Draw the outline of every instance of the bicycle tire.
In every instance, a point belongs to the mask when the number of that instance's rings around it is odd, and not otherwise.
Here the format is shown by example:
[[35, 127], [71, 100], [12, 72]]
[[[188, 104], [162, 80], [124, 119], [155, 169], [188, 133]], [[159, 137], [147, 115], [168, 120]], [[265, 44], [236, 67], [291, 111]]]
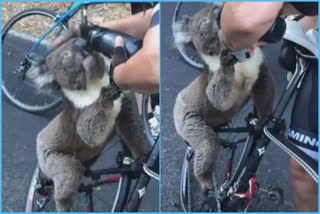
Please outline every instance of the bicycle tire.
[[[37, 192], [37, 185], [39, 185], [39, 180], [41, 172], [38, 163], [35, 169], [29, 186], [26, 205], [25, 212], [42, 212], [44, 211], [55, 212], [55, 205], [53, 197], [53, 187], [47, 195], [43, 196]], [[131, 178], [126, 174], [122, 174], [118, 183], [117, 191], [111, 208], [109, 212], [122, 212], [127, 203], [128, 195], [131, 185]], [[73, 198], [73, 201], [84, 201], [85, 197], [78, 192]], [[38, 207], [41, 201], [47, 199], [49, 194], [50, 197], [43, 207]], [[77, 208], [80, 209], [86, 207], [83, 204], [81, 206], [77, 204]], [[74, 210], [77, 211], [86, 211], [84, 210]]]
[[[11, 85], [6, 83], [5, 76], [11, 74], [12, 76], [14, 72], [12, 71], [9, 73], [4, 71], [10, 69], [5, 69], [6, 65], [2, 64], [2, 91], [6, 96], [13, 104], [19, 108], [29, 112], [43, 112], [54, 108], [62, 103], [62, 99], [57, 99], [53, 98], [51, 102], [40, 104], [41, 105], [36, 104], [32, 104], [27, 103], [21, 99], [26, 97], [21, 95], [21, 97], [17, 96], [12, 89], [18, 90], [15, 88], [22, 86], [22, 89], [20, 93], [24, 93], [27, 91], [26, 82], [18, 81], [21, 85], [17, 84]], [[9, 32], [15, 32], [11, 35], [19, 36], [22, 41], [20, 35], [30, 35], [28, 34], [22, 34], [17, 31], [13, 31], [16, 23], [18, 27], [19, 22], [25, 18], [40, 16], [47, 18], [55, 23], [57, 15], [55, 12], [47, 9], [37, 8], [25, 10], [12, 17], [4, 27], [2, 31], [2, 57], [4, 60], [4, 56], [8, 53], [5, 51], [5, 47], [6, 43], [5, 40], [8, 36], [10, 40]], [[69, 29], [66, 23], [61, 23], [61, 29], [65, 30]], [[41, 95], [33, 89], [30, 97], [37, 96]], [[49, 98], [48, 95], [41, 94], [42, 98]], [[28, 38], [32, 41], [34, 41], [32, 36], [23, 38]], [[13, 53], [9, 58], [14, 59]], [[20, 58], [19, 62], [22, 62], [22, 56]], [[19, 77], [15, 77], [17, 81]], [[17, 34], [13, 34], [17, 32]]]
[[[194, 175], [193, 168], [193, 155], [194, 151], [189, 145], [185, 152], [183, 164], [181, 172], [180, 183], [180, 192], [179, 190], [180, 197], [180, 201], [181, 207], [184, 212], [202, 212], [206, 210], [200, 210], [201, 203], [199, 199], [199, 194], [201, 189], [200, 185], [196, 179]], [[237, 150], [236, 159], [233, 161], [238, 163], [237, 166], [234, 166], [232, 171], [233, 173], [237, 171], [237, 169], [243, 167], [243, 163], [247, 156], [250, 148], [248, 147], [249, 143], [245, 143], [241, 148]], [[229, 138], [235, 138], [240, 139], [240, 133], [236, 133], [232, 136], [232, 132], [225, 134], [221, 132], [217, 131], [218, 135], [224, 135], [219, 137], [227, 142]], [[221, 168], [220, 173], [218, 169], [216, 177], [217, 177], [218, 189], [220, 188], [224, 180], [223, 175], [224, 177], [225, 168]], [[216, 165], [226, 167], [226, 161], [224, 156], [222, 155], [225, 150], [221, 149], [220, 156], [221, 157], [218, 161]], [[249, 132], [245, 132], [246, 142], [252, 141], [255, 137], [255, 135], [249, 133]], [[241, 111], [241, 115], [251, 111], [252, 107], [251, 102]], [[227, 128], [234, 128], [243, 127], [242, 123], [241, 125], [237, 125]], [[230, 179], [232, 180], [234, 175], [232, 175]], [[234, 211], [238, 211], [237, 207]], [[239, 115], [235, 116], [239, 118]], [[238, 124], [238, 121], [234, 122]], [[241, 123], [242, 121], [238, 119]], [[255, 112], [255, 110], [252, 111]]]
[[[204, 68], [204, 64], [200, 62], [197, 62], [193, 57], [189, 56], [184, 46], [180, 44], [176, 44], [176, 47], [183, 60], [188, 64], [193, 67], [199, 70], [201, 70]], [[173, 16], [172, 21], [172, 31], [174, 39], [175, 42], [176, 40], [177, 35], [174, 27], [176, 23], [178, 20], [178, 18], [181, 6], [183, 2], [178, 2], [176, 5]], [[196, 52], [195, 48], [194, 51]]]

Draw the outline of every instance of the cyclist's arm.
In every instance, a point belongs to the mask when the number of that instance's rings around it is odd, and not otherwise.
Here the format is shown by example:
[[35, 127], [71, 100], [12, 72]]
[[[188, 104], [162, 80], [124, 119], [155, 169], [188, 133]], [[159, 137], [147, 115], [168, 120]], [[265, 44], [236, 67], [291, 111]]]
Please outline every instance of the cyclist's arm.
[[227, 46], [232, 50], [237, 51], [245, 48], [249, 48], [261, 38], [264, 34], [272, 25], [274, 21], [279, 14], [280, 11], [283, 6], [283, 2], [227, 2], [224, 6], [221, 17], [221, 26], [224, 40]]
[[159, 25], [156, 25], [147, 31], [146, 35], [144, 39], [143, 47], [125, 63], [119, 65], [115, 68], [114, 75], [114, 80], [118, 86], [124, 90], [133, 90], [140, 93], [152, 94], [153, 93], [159, 93]]
[[150, 9], [125, 18], [108, 22], [103, 25], [103, 27], [105, 27], [125, 33], [140, 39], [142, 39], [145, 37], [146, 33], [150, 26], [153, 8], [150, 8]]
[[[145, 11], [122, 19], [111, 21], [101, 26], [105, 27], [125, 33], [140, 39], [143, 39], [146, 33], [150, 26], [153, 12], [153, 8], [152, 8]], [[50, 46], [50, 48], [54, 48], [59, 46], [64, 42], [70, 38], [71, 38], [73, 34], [78, 35], [80, 31], [80, 25], [75, 25], [71, 27], [71, 28], [68, 32], [56, 38]]]

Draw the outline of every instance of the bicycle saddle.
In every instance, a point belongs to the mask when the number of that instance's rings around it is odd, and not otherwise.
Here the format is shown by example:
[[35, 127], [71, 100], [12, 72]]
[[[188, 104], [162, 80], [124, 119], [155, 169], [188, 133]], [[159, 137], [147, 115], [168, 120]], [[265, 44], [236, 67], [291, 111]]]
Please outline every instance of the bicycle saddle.
[[308, 31], [305, 33], [301, 25], [301, 24], [296, 21], [292, 21], [286, 20], [287, 29], [283, 38], [286, 40], [290, 41], [306, 49], [316, 56], [318, 59], [318, 33], [316, 30], [312, 29]]

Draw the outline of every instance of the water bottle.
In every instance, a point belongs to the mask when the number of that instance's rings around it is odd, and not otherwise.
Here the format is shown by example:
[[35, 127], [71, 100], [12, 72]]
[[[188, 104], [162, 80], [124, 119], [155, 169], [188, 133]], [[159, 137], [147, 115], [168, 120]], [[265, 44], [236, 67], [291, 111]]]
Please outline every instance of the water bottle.
[[117, 36], [121, 36], [124, 40], [126, 53], [128, 58], [129, 58], [133, 55], [142, 47], [143, 41], [127, 34], [117, 31], [106, 28], [98, 27], [92, 27], [82, 26], [81, 29], [81, 36], [85, 38], [89, 42], [89, 46], [94, 50], [103, 54], [106, 56], [111, 58], [111, 55], [115, 46], [115, 40]]

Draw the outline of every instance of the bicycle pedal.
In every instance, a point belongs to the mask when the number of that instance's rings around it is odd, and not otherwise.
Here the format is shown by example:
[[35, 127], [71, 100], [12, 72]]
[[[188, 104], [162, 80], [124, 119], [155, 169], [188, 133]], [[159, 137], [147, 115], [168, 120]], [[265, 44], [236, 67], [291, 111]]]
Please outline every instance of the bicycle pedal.
[[198, 212], [214, 212], [214, 210], [212, 210], [212, 208], [206, 203], [202, 203], [200, 206], [200, 210], [199, 208]]
[[39, 199], [36, 200], [36, 204], [37, 210], [40, 210], [38, 211], [42, 210], [47, 203], [49, 201], [50, 201], [51, 198], [44, 196], [43, 198]]
[[217, 194], [215, 191], [211, 191], [205, 190], [203, 191], [201, 191], [200, 196], [201, 201], [200, 208], [201, 212], [212, 212], [217, 211], [218, 207], [218, 203]]
[[215, 197], [210, 196], [212, 197], [210, 197], [209, 195], [207, 202], [208, 205], [211, 209], [211, 211], [216, 211], [218, 209], [217, 198]]
[[38, 188], [36, 186], [36, 190], [35, 191], [40, 195], [43, 197], [49, 197], [52, 191], [52, 187], [50, 186], [42, 186]]
[[268, 189], [258, 189], [260, 190], [262, 194], [264, 194], [269, 201], [276, 202], [278, 204], [282, 204], [284, 201], [284, 192], [282, 188], [275, 188], [271, 187]]
[[44, 197], [50, 196], [53, 186], [53, 182], [49, 180], [42, 178], [43, 179], [39, 179], [37, 183], [35, 185], [35, 191], [40, 195]]

